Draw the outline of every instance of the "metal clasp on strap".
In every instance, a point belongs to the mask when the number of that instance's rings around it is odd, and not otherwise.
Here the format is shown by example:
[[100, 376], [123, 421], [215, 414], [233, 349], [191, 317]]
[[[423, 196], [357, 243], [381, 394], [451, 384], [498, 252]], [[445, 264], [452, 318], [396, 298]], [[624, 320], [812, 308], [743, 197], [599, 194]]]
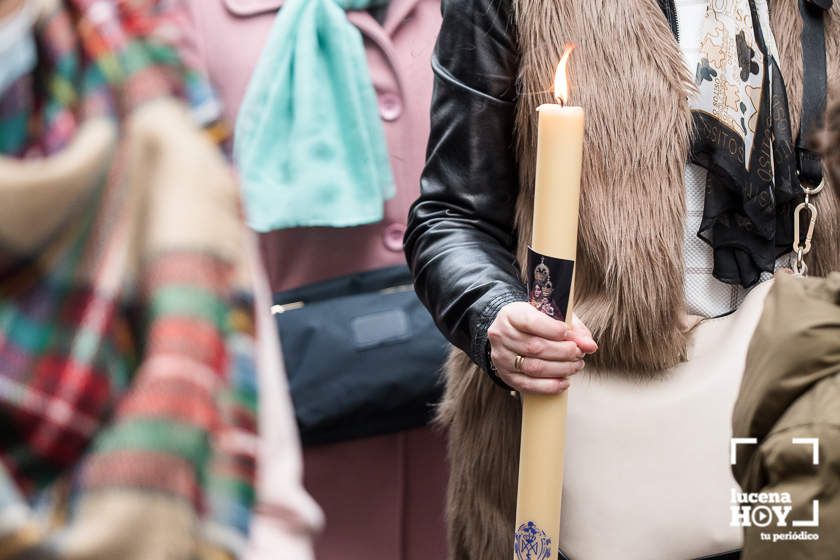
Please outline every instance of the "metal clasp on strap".
[[[796, 260], [793, 267], [794, 271], [797, 275], [803, 276], [807, 275], [807, 266], [804, 261], [804, 257], [810, 252], [813, 235], [817, 218], [817, 209], [810, 201], [799, 204], [796, 208], [794, 215], [794, 240], [793, 249], [796, 254]], [[808, 224], [804, 247], [800, 244], [801, 236], [802, 212], [808, 209], [810, 217]]]
[[[799, 249], [803, 249], [803, 254], [808, 254], [811, 249], [811, 244], [818, 214], [816, 206], [809, 202], [803, 202], [796, 207], [794, 221], [794, 251], [798, 251]], [[804, 248], [800, 245], [802, 217], [801, 215], [804, 210], [810, 211], [810, 218], [806, 235]]]
[[[811, 187], [801, 184], [801, 188], [805, 194], [805, 200], [797, 206], [794, 212], [794, 236], [793, 250], [796, 255], [795, 261], [793, 265], [793, 271], [798, 276], [806, 276], [808, 271], [807, 265], [804, 261], [804, 257], [811, 251], [813, 237], [818, 216], [818, 212], [816, 207], [810, 199], [818, 194], [825, 188], [825, 180], [823, 180], [815, 187]], [[808, 223], [805, 238], [804, 247], [801, 242], [801, 235], [804, 216], [802, 214], [806, 209], [808, 212]]]

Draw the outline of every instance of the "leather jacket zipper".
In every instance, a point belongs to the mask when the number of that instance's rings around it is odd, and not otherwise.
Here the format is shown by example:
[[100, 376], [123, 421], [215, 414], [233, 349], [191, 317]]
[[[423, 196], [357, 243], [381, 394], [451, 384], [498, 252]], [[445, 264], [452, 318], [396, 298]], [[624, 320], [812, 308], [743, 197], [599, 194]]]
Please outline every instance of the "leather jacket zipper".
[[670, 25], [677, 42], [679, 42], [679, 26], [677, 12], [675, 4], [675, 0], [659, 0], [660, 5]]

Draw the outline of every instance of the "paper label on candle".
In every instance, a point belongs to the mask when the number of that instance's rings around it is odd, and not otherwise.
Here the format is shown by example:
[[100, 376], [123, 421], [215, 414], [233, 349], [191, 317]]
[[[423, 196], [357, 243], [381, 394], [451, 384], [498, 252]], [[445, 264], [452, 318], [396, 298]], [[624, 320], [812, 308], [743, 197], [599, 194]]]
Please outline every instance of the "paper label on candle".
[[575, 265], [574, 261], [554, 258], [542, 255], [529, 248], [528, 254], [527, 285], [530, 303], [539, 310], [553, 318], [564, 321], [570, 298]]
[[514, 544], [516, 560], [553, 560], [552, 547], [551, 538], [533, 522], [529, 521], [521, 525], [516, 531]]

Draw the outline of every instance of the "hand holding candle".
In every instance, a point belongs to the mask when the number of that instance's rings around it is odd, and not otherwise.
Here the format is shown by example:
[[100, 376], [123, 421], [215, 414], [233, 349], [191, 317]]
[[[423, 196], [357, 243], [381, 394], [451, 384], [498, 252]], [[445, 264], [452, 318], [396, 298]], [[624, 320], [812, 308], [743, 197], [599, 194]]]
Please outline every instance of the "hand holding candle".
[[[588, 329], [574, 315], [568, 323], [562, 321], [566, 314], [565, 304], [553, 305], [561, 308], [546, 316], [551, 298], [561, 300], [569, 297], [569, 287], [555, 286], [548, 280], [529, 287], [530, 303], [512, 303], [502, 308], [488, 331], [491, 348], [491, 360], [499, 376], [507, 385], [523, 393], [551, 395], [565, 390], [569, 385], [568, 377], [583, 369], [583, 356], [596, 352], [597, 347]], [[546, 124], [548, 131], [541, 136], [537, 170], [552, 173], [538, 162], [552, 158], [580, 152], [580, 147], [575, 151], [575, 143], [582, 143], [583, 111], [579, 108], [564, 108], [569, 91], [565, 68], [572, 51], [571, 47], [566, 50], [556, 72], [554, 89], [556, 97], [564, 105], [543, 105], [540, 109], [540, 125]], [[546, 190], [545, 186], [553, 183], [551, 177], [547, 180], [538, 178], [536, 188], [537, 197], [548, 198], [535, 204], [534, 233], [535, 246], [556, 238], [569, 243], [564, 254], [570, 254], [573, 261], [577, 230], [577, 198], [570, 207], [549, 197], [556, 196], [556, 189]], [[559, 153], [554, 154], [554, 147], [563, 144], [563, 135], [570, 132], [571, 150], [561, 147]], [[575, 161], [567, 162], [580, 175], [580, 157]], [[565, 211], [573, 213], [572, 225], [563, 221]], [[567, 166], [566, 160], [557, 160], [555, 168]], [[556, 111], [552, 114], [542, 115], [542, 111]]]
[[[510, 387], [520, 392], [553, 395], [569, 387], [569, 377], [580, 371], [584, 366], [583, 357], [596, 351], [597, 347], [588, 329], [576, 318], [569, 324], [548, 317], [527, 301], [505, 305], [488, 331], [488, 337], [491, 343], [491, 360], [500, 378]], [[516, 367], [516, 356], [522, 356], [521, 363]]]
[[[555, 95], [559, 103], [539, 106], [539, 120], [532, 246], [528, 261], [529, 295], [532, 304], [545, 314], [562, 322], [572, 317], [574, 272], [577, 242], [580, 182], [584, 125], [583, 108], [566, 106], [569, 91], [565, 68], [572, 48], [568, 46], [559, 64], [555, 82]], [[552, 560], [557, 557], [558, 550], [565, 442], [565, 425], [568, 392], [557, 395], [522, 394], [523, 412], [517, 511], [514, 544], [514, 560]]]

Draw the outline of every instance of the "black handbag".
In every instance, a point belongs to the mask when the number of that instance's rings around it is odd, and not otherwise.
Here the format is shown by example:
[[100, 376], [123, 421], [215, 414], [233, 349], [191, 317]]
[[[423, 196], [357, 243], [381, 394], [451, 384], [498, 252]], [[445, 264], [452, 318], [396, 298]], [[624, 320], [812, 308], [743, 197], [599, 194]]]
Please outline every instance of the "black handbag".
[[403, 265], [343, 277], [275, 294], [273, 311], [278, 328], [296, 416], [304, 445], [322, 444], [401, 431], [427, 425], [442, 394], [440, 373], [448, 351], [448, 344], [413, 291], [409, 270]]

